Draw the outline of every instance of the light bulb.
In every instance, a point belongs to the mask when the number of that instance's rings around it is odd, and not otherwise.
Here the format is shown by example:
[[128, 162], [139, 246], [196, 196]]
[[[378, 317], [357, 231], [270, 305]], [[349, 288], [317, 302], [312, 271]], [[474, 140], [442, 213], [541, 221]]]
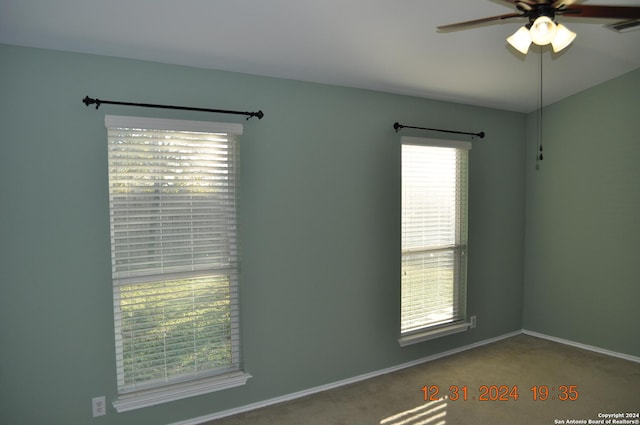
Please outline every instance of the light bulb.
[[536, 19], [531, 27], [530, 32], [531, 38], [534, 43], [538, 45], [546, 45], [552, 42], [552, 41], [556, 35], [557, 30], [556, 25], [549, 17], [541, 16]]
[[529, 30], [524, 26], [517, 30], [514, 34], [507, 38], [507, 42], [512, 46], [523, 54], [527, 54], [529, 48], [531, 43], [531, 36]]
[[552, 42], [553, 51], [557, 53], [567, 47], [576, 37], [576, 33], [572, 32], [568, 28], [561, 24], [557, 24], [557, 32], [555, 37]]

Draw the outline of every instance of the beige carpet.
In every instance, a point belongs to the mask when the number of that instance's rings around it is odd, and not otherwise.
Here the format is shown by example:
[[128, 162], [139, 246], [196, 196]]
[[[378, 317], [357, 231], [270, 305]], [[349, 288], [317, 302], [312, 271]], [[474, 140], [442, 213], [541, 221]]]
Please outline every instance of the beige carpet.
[[[526, 335], [519, 335], [502, 341], [410, 368], [311, 396], [213, 421], [206, 425], [448, 425], [492, 424], [496, 425], [596, 423], [590, 421], [614, 419], [602, 417], [601, 414], [640, 413], [640, 364], [591, 352]], [[459, 391], [459, 400], [424, 401], [423, 387], [428, 386], [428, 396], [432, 396], [435, 385], [440, 391], [439, 397], [445, 395], [452, 385], [467, 386], [467, 400], [463, 402], [463, 391]], [[548, 400], [533, 401], [534, 394], [530, 389], [535, 385], [548, 387]], [[515, 400], [505, 391], [500, 391], [501, 385], [511, 390], [516, 386], [519, 397]], [[544, 395], [541, 388], [538, 392], [539, 398]], [[488, 401], [479, 400], [483, 394]], [[483, 391], [482, 386], [487, 386], [489, 391]], [[612, 421], [608, 424], [626, 423]]]

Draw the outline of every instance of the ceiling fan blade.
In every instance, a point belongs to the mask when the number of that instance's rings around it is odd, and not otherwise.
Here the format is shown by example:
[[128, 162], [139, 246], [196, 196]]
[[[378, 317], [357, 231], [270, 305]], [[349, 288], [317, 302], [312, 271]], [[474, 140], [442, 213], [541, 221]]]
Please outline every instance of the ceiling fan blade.
[[[539, 2], [536, 0], [499, 0], [505, 3], [508, 3], [515, 7], [519, 10], [523, 12], [529, 11], [533, 9], [536, 5]], [[545, 0], [550, 2], [552, 0]]]
[[540, 2], [536, 1], [538, 0], [501, 0], [501, 1], [513, 4], [521, 3], [525, 3], [533, 6]]
[[625, 20], [640, 19], [640, 6], [609, 6], [587, 5], [574, 5], [564, 9], [562, 9], [556, 12], [566, 17], [585, 18], [593, 18], [614, 19]]
[[478, 25], [484, 23], [512, 18], [521, 17], [526, 16], [519, 13], [510, 13], [508, 14], [500, 15], [491, 17], [483, 18], [462, 22], [440, 26], [436, 28], [441, 31], [455, 30], [464, 29], [468, 27]]
[[582, 1], [583, 0], [499, 0], [501, 1], [513, 4], [520, 10], [532, 10], [538, 5], [549, 5], [554, 9], [565, 8], [575, 3]]
[[578, 1], [579, 0], [557, 0], [552, 3], [552, 8], [556, 9], [565, 8], [566, 8], [572, 5]]

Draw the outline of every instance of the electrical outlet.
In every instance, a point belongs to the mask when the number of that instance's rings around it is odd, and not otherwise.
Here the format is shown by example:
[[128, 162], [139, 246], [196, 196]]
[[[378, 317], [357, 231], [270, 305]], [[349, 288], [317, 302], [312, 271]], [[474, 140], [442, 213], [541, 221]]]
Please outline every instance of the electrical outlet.
[[96, 417], [106, 415], [106, 403], [105, 396], [99, 396], [101, 397], [96, 397], [92, 398], [92, 405], [93, 417]]
[[475, 315], [470, 317], [470, 328], [476, 328], [477, 323], [477, 319]]

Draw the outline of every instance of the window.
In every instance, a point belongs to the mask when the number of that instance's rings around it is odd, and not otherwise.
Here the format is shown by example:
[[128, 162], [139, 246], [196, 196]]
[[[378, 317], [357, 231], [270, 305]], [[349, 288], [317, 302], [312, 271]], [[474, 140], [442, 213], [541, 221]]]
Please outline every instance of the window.
[[402, 181], [401, 230], [401, 330], [400, 345], [407, 345], [440, 336], [466, 330], [466, 274], [467, 252], [467, 179], [469, 142], [402, 137], [401, 157]]
[[119, 412], [244, 384], [250, 376], [241, 372], [238, 299], [238, 276], [236, 206], [236, 137], [242, 133], [242, 125], [127, 117], [107, 116], [105, 122], [108, 132], [110, 222], [117, 375], [119, 399], [113, 404]]

